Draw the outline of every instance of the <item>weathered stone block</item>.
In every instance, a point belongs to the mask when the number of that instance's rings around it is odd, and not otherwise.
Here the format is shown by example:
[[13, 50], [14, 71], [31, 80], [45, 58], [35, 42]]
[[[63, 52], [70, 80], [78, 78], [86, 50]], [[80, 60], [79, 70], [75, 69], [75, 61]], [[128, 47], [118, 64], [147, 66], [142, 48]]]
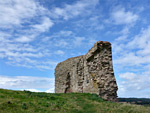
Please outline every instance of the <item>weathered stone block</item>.
[[55, 70], [55, 92], [58, 93], [68, 93], [72, 92], [89, 93], [95, 93], [97, 94], [104, 99], [112, 101], [116, 101], [117, 99], [117, 91], [118, 89], [114, 75], [112, 63], [112, 58], [111, 45], [109, 42], [99, 41], [94, 44], [94, 45], [89, 51], [86, 55], [70, 58], [66, 60], [64, 62], [60, 62], [56, 67]]

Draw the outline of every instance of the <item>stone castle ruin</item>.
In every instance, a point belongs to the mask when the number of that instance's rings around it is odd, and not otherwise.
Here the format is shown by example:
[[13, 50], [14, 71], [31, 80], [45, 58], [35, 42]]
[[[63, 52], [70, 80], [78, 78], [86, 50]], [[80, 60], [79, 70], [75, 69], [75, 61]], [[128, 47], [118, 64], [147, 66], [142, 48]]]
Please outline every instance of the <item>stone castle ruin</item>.
[[70, 58], [58, 64], [55, 69], [55, 93], [68, 93], [72, 92], [87, 93], [93, 93], [97, 94], [104, 99], [112, 101], [116, 101], [117, 99], [117, 91], [118, 87], [117, 86], [116, 81], [113, 70], [112, 62], [112, 58], [111, 45], [109, 42], [99, 41], [94, 44], [94, 45], [89, 51], [87, 54], [81, 56]]

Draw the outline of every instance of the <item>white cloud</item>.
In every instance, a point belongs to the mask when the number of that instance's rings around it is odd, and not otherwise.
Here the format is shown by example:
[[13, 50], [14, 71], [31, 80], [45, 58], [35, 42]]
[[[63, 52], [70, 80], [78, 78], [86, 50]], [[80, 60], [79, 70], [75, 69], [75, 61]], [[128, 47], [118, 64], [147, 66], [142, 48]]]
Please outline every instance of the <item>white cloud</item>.
[[119, 77], [125, 79], [130, 80], [135, 79], [136, 75], [135, 73], [131, 73], [127, 72], [127, 73], [120, 74]]
[[[65, 4], [61, 7], [54, 7], [50, 9], [48, 9], [35, 0], [27, 0], [23, 1], [17, 0], [6, 0], [0, 2], [0, 15], [2, 16], [0, 20], [0, 28], [1, 26], [0, 37], [1, 41], [0, 46], [0, 58], [6, 58], [5, 63], [10, 65], [26, 67], [30, 68], [47, 69], [53, 69], [56, 64], [47, 64], [42, 63], [42, 61], [47, 62], [47, 58], [51, 56], [54, 52], [51, 49], [51, 47], [59, 48], [59, 47], [63, 48], [67, 48], [71, 47], [70, 42], [74, 40], [74, 33], [70, 30], [61, 30], [61, 31], [50, 36], [46, 36], [44, 39], [45, 32], [49, 32], [49, 29], [53, 27], [58, 20], [62, 20], [62, 18], [66, 20], [70, 19], [74, 17], [81, 16], [84, 14], [89, 14], [90, 9], [94, 8], [98, 3], [98, 0], [93, 0], [92, 3], [89, 1], [83, 0], [74, 2], [73, 4]], [[55, 50], [55, 54], [63, 55], [64, 53], [65, 52], [59, 50]], [[83, 42], [82, 41], [78, 39], [76, 43], [73, 44], [79, 45]], [[65, 37], [67, 38], [65, 39], [61, 39]]]
[[149, 87], [150, 76], [149, 78], [150, 71], [149, 73], [150, 53], [149, 51], [150, 43], [149, 39], [150, 35], [150, 27], [148, 27], [144, 29], [141, 29], [140, 33], [135, 36], [131, 38], [127, 38], [129, 37], [128, 32], [122, 32], [122, 36], [118, 37], [113, 44], [113, 55], [114, 61], [113, 61], [116, 68], [116, 70], [119, 74], [118, 79], [118, 85], [119, 89], [118, 91], [118, 95], [122, 97], [145, 97], [149, 98], [150, 97], [149, 92]]
[[[50, 93], [54, 93], [55, 91], [53, 90], [55, 90], [54, 86], [50, 86], [50, 88], [46, 88], [42, 89], [39, 88], [35, 89], [26, 88], [22, 89], [18, 88], [11, 88], [11, 90], [16, 90], [19, 91], [17, 90], [25, 91], [38, 92], [43, 92]], [[9, 87], [8, 89], [10, 89]], [[5, 87], [5, 89], [6, 89], [6, 88]]]
[[54, 78], [42, 77], [26, 76], [16, 76], [12, 77], [8, 76], [4, 76], [0, 75], [0, 88], [11, 89], [17, 88], [22, 89], [30, 89], [28, 88], [33, 89], [39, 89], [37, 88], [41, 89], [54, 88]]
[[[48, 65], [40, 65], [40, 58], [47, 56], [50, 56], [50, 51], [41, 44], [39, 47], [38, 43], [33, 42], [41, 37], [40, 36], [42, 33], [47, 31], [52, 27], [53, 23], [49, 17], [47, 15], [49, 11], [37, 2], [33, 0], [27, 0], [23, 1], [17, 0], [6, 0], [0, 2], [0, 15], [2, 16], [0, 20], [0, 43], [0, 57], [2, 58], [6, 58], [5, 63], [12, 65], [33, 68], [37, 68], [48, 69]], [[49, 67], [50, 69], [50, 64]]]
[[54, 23], [47, 17], [43, 17], [42, 22], [41, 24], [37, 24], [32, 26], [36, 31], [37, 29], [37, 33], [39, 31], [40, 32], [44, 32], [48, 31], [50, 27], [52, 27]]
[[121, 97], [139, 97], [148, 98], [150, 97], [149, 93], [150, 87], [149, 80], [150, 82], [150, 75], [149, 77], [150, 72], [149, 71], [141, 73], [140, 74], [140, 75], [130, 72], [123, 73], [118, 76], [124, 80], [120, 80], [118, 83], [119, 88], [118, 95]]
[[[50, 18], [44, 16], [42, 19], [38, 19], [42, 21], [41, 22], [40, 24], [34, 24], [28, 27], [30, 28], [27, 30], [23, 30], [23, 33], [19, 34], [18, 33], [18, 37], [14, 40], [18, 42], [25, 43], [30, 42], [35, 40], [38, 36], [39, 35], [42, 33], [49, 31], [49, 30], [53, 25], [54, 24], [50, 19]], [[25, 33], [23, 36], [24, 31]]]
[[71, 31], [65, 31], [63, 30], [59, 32], [59, 36], [63, 36], [66, 37], [72, 35], [74, 33]]
[[54, 87], [53, 87], [49, 89], [47, 87], [46, 91], [45, 89], [17, 89], [17, 90], [21, 90], [23, 91], [26, 90], [25, 91], [38, 92], [43, 92], [50, 93], [54, 93]]
[[18, 52], [8, 51], [4, 54], [7, 56], [9, 56], [9, 58], [14, 57], [18, 58], [22, 58], [27, 57], [25, 58], [29, 57], [33, 57], [36, 58], [44, 56], [43, 55], [43, 54], [39, 52], [40, 53], [33, 54], [35, 53], [27, 52], [22, 53]]
[[139, 34], [136, 36], [129, 42], [127, 46], [133, 49], [136, 48], [143, 49], [147, 49], [145, 48], [149, 47], [150, 41], [149, 39], [150, 35], [150, 26], [145, 29], [142, 29], [140, 33], [141, 34]]
[[21, 24], [25, 22], [26, 21], [28, 21], [25, 19], [32, 18], [38, 14], [36, 13], [40, 13], [45, 11], [46, 10], [37, 3], [33, 1], [35, 0], [27, 0], [23, 1], [17, 0], [4, 0], [6, 1], [1, 1], [0, 4], [0, 10], [1, 8], [0, 13], [1, 17], [0, 26], [4, 28], [9, 28], [13, 26], [13, 25], [17, 26], [21, 26]]
[[21, 36], [21, 37], [14, 39], [18, 42], [26, 42], [24, 43], [29, 42], [33, 40], [33, 37], [29, 36]]
[[138, 15], [137, 15], [130, 11], [125, 11], [125, 9], [123, 8], [119, 8], [121, 7], [117, 8], [119, 7], [115, 8], [111, 14], [111, 17], [115, 23], [116, 24], [131, 24], [135, 23], [138, 19], [139, 18]]
[[58, 32], [57, 32], [50, 36], [50, 38], [57, 38], [66, 37], [66, 38], [75, 34], [71, 31], [66, 30], [62, 30]]
[[74, 17], [79, 16], [85, 15], [85, 14], [89, 13], [87, 9], [95, 7], [98, 3], [100, 1], [96, 0], [92, 0], [92, 2], [90, 1], [84, 0], [80, 0], [82, 1], [75, 2], [74, 4], [68, 5], [70, 4], [65, 4], [63, 8], [57, 8], [59, 7], [54, 8], [52, 12], [55, 12], [51, 14], [53, 15], [53, 16], [58, 18], [62, 17], [63, 19], [67, 20]]
[[144, 63], [143, 60], [143, 58], [134, 54], [133, 52], [128, 52], [130, 53], [125, 53], [119, 58], [114, 60], [116, 61], [113, 61], [117, 64], [122, 64], [122, 66], [128, 66], [126, 65], [131, 66], [138, 65], [142, 63]]
[[127, 26], [123, 28], [121, 32], [122, 35], [125, 36], [123, 35], [128, 35], [129, 33], [129, 27], [130, 29], [129, 25], [127, 28]]
[[66, 47], [68, 44], [68, 42], [63, 39], [59, 39], [61, 40], [57, 40], [55, 44], [55, 46], [60, 47]]
[[79, 46], [83, 44], [83, 42], [85, 39], [85, 37], [75, 37], [73, 43], [74, 41], [75, 46]]
[[52, 88], [45, 91], [45, 92], [50, 93], [54, 93], [54, 87]]
[[54, 53], [58, 55], [63, 55], [64, 53], [64, 51], [60, 50], [59, 50]]
[[[45, 64], [41, 65], [40, 64], [38, 65], [34, 65], [34, 68], [36, 68], [40, 70], [45, 69], [49, 70], [53, 70], [54, 68], [54, 66], [52, 65], [48, 66], [50, 65], [43, 65]], [[52, 68], [52, 66], [53, 66], [53, 67]]]
[[34, 92], [43, 92], [41, 90], [35, 89], [20, 89], [22, 90]]
[[38, 60], [34, 59], [34, 60], [30, 58], [22, 57], [18, 58], [20, 57], [13, 57], [11, 58], [10, 56], [9, 61], [8, 61], [5, 63], [13, 66], [23, 67], [30, 68], [36, 68], [40, 70], [46, 70], [44, 69], [49, 70], [54, 70], [54, 69], [56, 66], [58, 62], [59, 61], [54, 61], [44, 60], [40, 60], [42, 59]]
[[93, 38], [91, 38], [87, 41], [89, 41], [88, 44], [89, 46], [93, 46], [97, 40]]
[[150, 33], [150, 27], [149, 27], [145, 29], [140, 30], [142, 31], [141, 32], [130, 40], [126, 42], [124, 40], [124, 44], [120, 38], [117, 39], [118, 42], [115, 42], [113, 46], [114, 52], [117, 56], [117, 53], [119, 57], [118, 57], [113, 61], [117, 64], [122, 64], [123, 66], [128, 65], [132, 66], [137, 65], [146, 64], [150, 63], [150, 51], [149, 53], [150, 47], [150, 39], [149, 41]]

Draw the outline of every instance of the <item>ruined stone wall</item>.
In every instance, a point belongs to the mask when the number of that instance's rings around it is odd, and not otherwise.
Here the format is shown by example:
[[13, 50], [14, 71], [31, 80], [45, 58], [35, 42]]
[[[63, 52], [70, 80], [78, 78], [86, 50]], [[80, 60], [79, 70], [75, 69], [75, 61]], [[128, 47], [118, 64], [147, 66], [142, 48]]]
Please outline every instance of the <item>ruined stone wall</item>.
[[70, 58], [63, 62], [61, 62], [56, 66], [55, 71], [55, 92], [58, 93], [81, 92], [79, 93], [95, 93], [99, 95], [101, 97], [108, 100], [115, 101], [117, 100], [117, 86], [116, 81], [114, 75], [112, 63], [112, 59], [111, 44], [108, 42], [98, 41], [100, 42], [96, 42], [92, 48], [91, 48], [87, 54], [82, 56]]

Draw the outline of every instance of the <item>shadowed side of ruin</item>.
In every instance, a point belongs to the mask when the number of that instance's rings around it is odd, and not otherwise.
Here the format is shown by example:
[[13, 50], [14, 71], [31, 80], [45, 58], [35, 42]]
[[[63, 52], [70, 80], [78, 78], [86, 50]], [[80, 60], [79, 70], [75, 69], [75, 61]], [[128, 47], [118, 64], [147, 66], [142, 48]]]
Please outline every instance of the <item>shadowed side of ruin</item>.
[[115, 101], [117, 100], [117, 89], [118, 89], [114, 75], [112, 63], [112, 59], [111, 44], [108, 42], [98, 41], [100, 42], [96, 42], [86, 55], [70, 58], [63, 62], [61, 62], [56, 66], [55, 71], [55, 93], [68, 93], [72, 92], [89, 93], [95, 93], [97, 94], [104, 99]]

